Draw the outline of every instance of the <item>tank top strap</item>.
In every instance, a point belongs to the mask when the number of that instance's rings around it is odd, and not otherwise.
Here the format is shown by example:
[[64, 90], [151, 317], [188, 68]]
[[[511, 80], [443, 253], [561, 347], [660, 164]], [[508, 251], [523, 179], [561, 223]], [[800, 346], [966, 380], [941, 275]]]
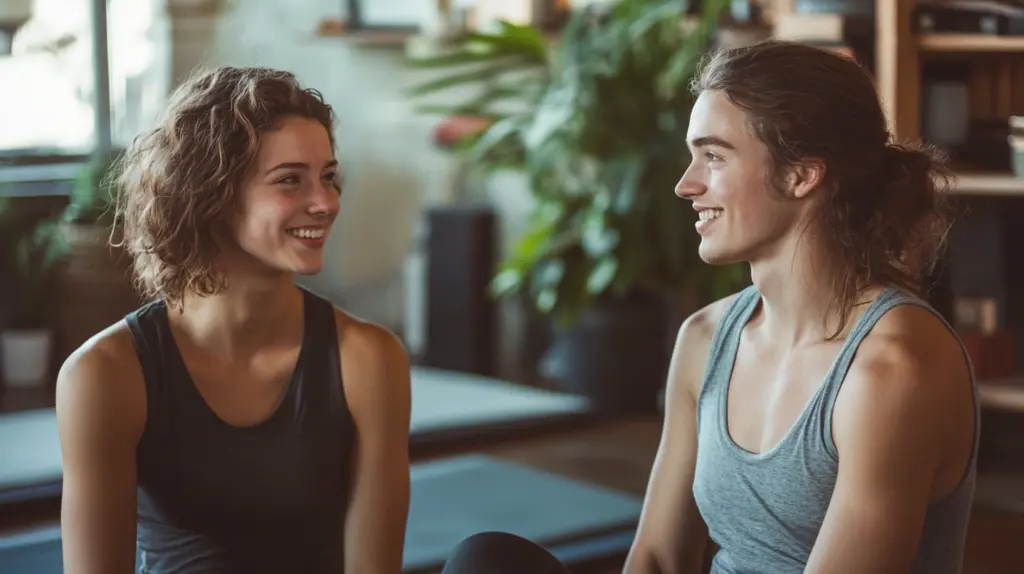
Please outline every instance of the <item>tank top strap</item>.
[[[890, 285], [880, 293], [854, 325], [826, 377], [819, 398], [819, 414], [825, 445], [832, 456], [839, 457], [832, 439], [832, 419], [835, 403], [859, 346], [884, 315], [896, 307], [906, 305], [914, 305], [925, 309], [935, 315], [951, 332], [955, 332], [946, 319], [925, 301], [914, 295]], [[957, 336], [970, 370], [973, 384], [973, 366], [962, 342]]]
[[714, 393], [727, 384], [738, 349], [741, 333], [760, 301], [760, 294], [752, 284], [737, 294], [729, 305], [714, 332], [701, 389], [700, 396]]
[[349, 414], [347, 401], [343, 391], [342, 376], [334, 305], [331, 301], [303, 287], [299, 287], [304, 295], [304, 320], [306, 325], [303, 343], [305, 358], [297, 367], [301, 371], [299, 379], [305, 384], [327, 384], [327, 401], [334, 414], [347, 418]]
[[167, 316], [168, 310], [164, 300], [157, 299], [124, 316], [130, 333], [143, 376], [147, 400], [147, 409], [151, 416], [156, 405], [168, 400], [167, 394], [174, 392], [175, 386], [165, 382], [188, 376], [179, 362], [169, 360], [172, 354], [167, 351], [176, 349]]

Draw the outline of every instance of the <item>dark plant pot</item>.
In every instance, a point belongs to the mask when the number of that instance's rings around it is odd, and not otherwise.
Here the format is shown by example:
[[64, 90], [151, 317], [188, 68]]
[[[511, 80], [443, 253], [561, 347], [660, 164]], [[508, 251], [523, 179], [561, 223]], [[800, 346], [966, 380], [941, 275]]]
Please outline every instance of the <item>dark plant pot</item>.
[[671, 342], [669, 338], [669, 307], [663, 298], [655, 294], [636, 292], [625, 298], [603, 300], [585, 311], [576, 325], [568, 329], [556, 331], [552, 345], [543, 359], [541, 369], [544, 375], [561, 383], [562, 390], [588, 398], [596, 412], [609, 415], [656, 413], [658, 408], [658, 393], [664, 385], [671, 353]]

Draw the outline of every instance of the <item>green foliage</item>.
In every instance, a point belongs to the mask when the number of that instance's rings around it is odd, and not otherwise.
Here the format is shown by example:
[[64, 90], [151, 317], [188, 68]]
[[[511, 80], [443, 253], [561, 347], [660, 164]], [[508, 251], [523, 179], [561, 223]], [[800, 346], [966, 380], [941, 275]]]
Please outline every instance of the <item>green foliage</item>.
[[54, 217], [39, 223], [19, 239], [14, 248], [14, 262], [18, 283], [18, 306], [13, 322], [15, 327], [26, 328], [35, 328], [45, 325], [48, 307], [51, 303], [49, 285], [55, 265], [67, 254], [67, 244], [60, 222], [60, 218]]
[[64, 232], [61, 228], [60, 217], [52, 216], [26, 229], [21, 221], [23, 216], [9, 197], [0, 196], [0, 236], [5, 240], [12, 239], [7, 254], [14, 273], [17, 306], [14, 310], [11, 326], [15, 328], [38, 328], [46, 323], [46, 312], [50, 303], [50, 281], [55, 267], [67, 253], [68, 249]]
[[674, 197], [673, 188], [691, 161], [685, 138], [694, 99], [689, 89], [700, 61], [711, 45], [711, 34], [728, 0], [704, 0], [702, 14], [684, 23], [685, 2], [678, 0], [621, 0], [611, 5], [576, 11], [556, 44], [550, 44], [540, 30], [505, 23], [497, 33], [471, 35], [450, 55], [411, 62], [418, 67], [458, 68], [455, 72], [416, 87], [411, 93], [420, 96], [459, 86], [477, 86], [480, 93], [459, 105], [423, 111], [492, 118], [491, 127], [461, 143], [457, 149], [476, 165], [486, 170], [511, 167], [526, 172], [537, 204], [529, 227], [503, 262], [491, 285], [495, 296], [527, 293], [538, 309], [564, 326], [572, 324], [582, 311], [601, 297], [622, 296], [638, 288], [694, 292], [703, 300], [724, 295], [748, 281], [744, 266], [709, 267], [697, 255], [696, 215], [689, 203]]
[[80, 170], [71, 188], [70, 201], [64, 213], [64, 219], [71, 223], [96, 225], [108, 228], [114, 226], [114, 202], [116, 198], [116, 189], [115, 182], [119, 156], [115, 151], [106, 157], [93, 159]]

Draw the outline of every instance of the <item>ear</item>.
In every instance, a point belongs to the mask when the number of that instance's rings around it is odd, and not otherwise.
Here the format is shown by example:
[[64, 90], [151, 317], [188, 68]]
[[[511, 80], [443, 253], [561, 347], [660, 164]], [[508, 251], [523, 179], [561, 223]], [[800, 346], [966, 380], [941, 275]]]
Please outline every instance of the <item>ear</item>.
[[796, 199], [802, 199], [807, 197], [823, 184], [826, 172], [826, 167], [823, 161], [812, 159], [797, 164], [789, 168], [785, 179], [787, 190], [790, 196]]

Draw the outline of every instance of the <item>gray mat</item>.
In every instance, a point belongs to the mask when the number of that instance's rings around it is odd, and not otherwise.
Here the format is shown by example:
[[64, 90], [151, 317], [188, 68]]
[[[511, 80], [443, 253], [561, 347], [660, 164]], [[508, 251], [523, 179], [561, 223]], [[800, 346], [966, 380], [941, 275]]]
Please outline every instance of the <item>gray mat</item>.
[[590, 402], [580, 396], [525, 386], [493, 378], [470, 374], [422, 367], [412, 367], [412, 403], [411, 432], [413, 437], [440, 433], [461, 429], [470, 429], [507, 423], [587, 414]]
[[[588, 414], [588, 402], [577, 396], [521, 386], [505, 381], [462, 373], [426, 368], [414, 367], [412, 371], [412, 412], [410, 432], [413, 446], [418, 447], [428, 442], [465, 440], [466, 436], [492, 432], [514, 433], [517, 428], [529, 428], [560, 420], [575, 420]], [[0, 503], [59, 495], [62, 476], [62, 465], [54, 410], [50, 408], [0, 415]]]
[[55, 414], [53, 409], [41, 409], [0, 415], [0, 502], [5, 502], [5, 494], [19, 492], [18, 496], [41, 489], [52, 490], [56, 484], [56, 492], [42, 494], [57, 494], [62, 476], [62, 466]]
[[[461, 540], [474, 533], [494, 530], [511, 532], [543, 544], [568, 563], [614, 552], [622, 552], [627, 548], [639, 516], [642, 500], [637, 497], [481, 456], [471, 456], [416, 465], [412, 473], [412, 495], [406, 541], [404, 571], [409, 574], [439, 570], [451, 549]], [[49, 528], [0, 539], [0, 571], [22, 574], [60, 574], [62, 567], [59, 529]]]
[[458, 542], [472, 534], [485, 531], [506, 531], [533, 540], [550, 548], [585, 539], [634, 529], [639, 518], [642, 498], [483, 456], [469, 456], [419, 465], [413, 470], [412, 499], [405, 549], [406, 571], [429, 571], [440, 566], [449, 552]]

